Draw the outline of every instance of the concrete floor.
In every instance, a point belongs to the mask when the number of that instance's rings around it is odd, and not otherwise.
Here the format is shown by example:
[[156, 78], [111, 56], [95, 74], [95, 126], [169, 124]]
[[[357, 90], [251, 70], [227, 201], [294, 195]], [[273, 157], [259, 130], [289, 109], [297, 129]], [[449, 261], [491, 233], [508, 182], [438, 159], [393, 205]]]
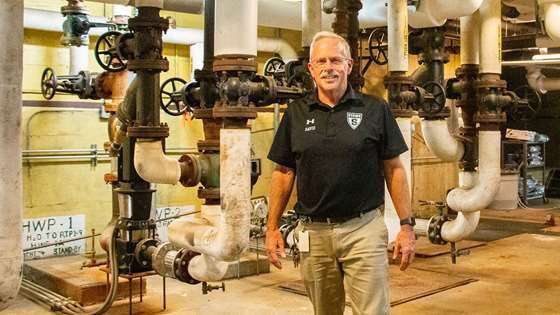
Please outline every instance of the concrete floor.
[[[445, 255], [429, 258], [417, 258], [411, 268], [445, 274], [477, 279], [478, 281], [392, 307], [392, 314], [560, 314], [560, 234], [547, 232], [539, 225], [521, 225], [518, 229], [505, 238], [490, 241], [484, 246], [471, 249], [470, 255], [459, 257], [456, 265], [451, 265], [449, 256]], [[312, 309], [306, 297], [277, 289], [278, 285], [298, 279], [299, 274], [290, 261], [285, 261], [283, 271], [274, 270], [270, 273], [226, 282], [226, 292], [214, 291], [207, 295], [202, 294], [200, 285], [192, 286], [171, 280], [167, 280], [167, 310], [162, 310], [162, 289], [161, 278], [153, 276], [148, 281], [148, 294], [140, 304], [137, 298], [133, 305], [133, 314], [312, 314]], [[20, 296], [15, 304], [0, 314], [38, 315], [51, 313], [47, 310]], [[116, 303], [107, 314], [128, 314], [128, 305], [124, 300]], [[518, 223], [501, 221], [497, 224], [507, 225], [511, 231]], [[493, 222], [486, 225], [489, 230], [494, 229]], [[345, 314], [351, 314], [351, 310], [347, 308]], [[484, 228], [477, 233], [484, 233]]]

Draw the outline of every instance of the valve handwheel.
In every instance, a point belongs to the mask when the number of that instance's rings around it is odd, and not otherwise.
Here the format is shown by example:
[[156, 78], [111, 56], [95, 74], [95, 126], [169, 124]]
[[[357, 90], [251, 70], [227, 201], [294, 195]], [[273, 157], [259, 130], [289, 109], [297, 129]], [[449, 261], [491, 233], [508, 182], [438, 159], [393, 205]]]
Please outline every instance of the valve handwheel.
[[433, 81], [430, 81], [426, 83], [421, 87], [431, 94], [431, 98], [428, 98], [423, 102], [422, 107], [423, 110], [428, 113], [439, 113], [445, 106], [446, 101], [446, 97], [445, 90], [443, 86], [437, 82]]
[[370, 35], [368, 41], [368, 48], [371, 59], [378, 65], [384, 65], [388, 63], [387, 51], [384, 47], [384, 40], [387, 35], [385, 29], [381, 28], [376, 28], [378, 29], [373, 30]]
[[174, 116], [179, 116], [188, 110], [188, 106], [183, 102], [182, 98], [177, 98], [176, 96], [179, 91], [186, 85], [186, 81], [180, 78], [171, 78], [163, 82], [160, 93], [160, 105], [163, 110], [168, 114]]
[[94, 55], [99, 65], [105, 70], [111, 72], [118, 72], [126, 69], [126, 64], [121, 58], [118, 53], [118, 42], [119, 38], [122, 34], [117, 31], [110, 31], [101, 35], [96, 43]]
[[284, 72], [284, 69], [285, 63], [281, 58], [277, 57], [273, 57], [266, 61], [266, 62], [264, 66], [264, 75], [267, 76], [273, 76], [278, 73]]
[[53, 98], [56, 92], [57, 79], [53, 69], [51, 68], [47, 68], [43, 71], [41, 79], [41, 91], [42, 95], [45, 99], [49, 100]]

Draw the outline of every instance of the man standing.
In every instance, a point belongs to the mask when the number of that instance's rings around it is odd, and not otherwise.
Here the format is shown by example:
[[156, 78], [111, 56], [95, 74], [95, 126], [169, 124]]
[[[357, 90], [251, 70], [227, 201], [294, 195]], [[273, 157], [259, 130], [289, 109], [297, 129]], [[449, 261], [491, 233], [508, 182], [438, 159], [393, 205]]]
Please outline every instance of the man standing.
[[276, 165], [272, 178], [269, 200], [270, 206], [266, 236], [266, 247], [269, 260], [274, 266], [281, 268], [279, 257], [284, 255], [284, 246], [278, 223], [288, 201], [296, 178], [298, 199], [295, 209], [301, 220], [296, 229], [300, 249], [302, 278], [316, 314], [342, 314], [345, 307], [345, 291], [348, 295], [354, 314], [389, 314], [388, 266], [387, 255], [387, 229], [383, 220], [384, 179], [401, 220], [401, 228], [395, 243], [394, 258], [401, 252], [401, 271], [413, 261], [415, 247], [414, 220], [411, 214], [409, 192], [405, 171], [398, 156], [408, 149], [387, 104], [382, 100], [353, 91], [346, 79], [353, 67], [348, 44], [342, 37], [330, 32], [318, 32], [311, 43], [309, 70], [316, 84], [316, 92], [290, 104], [283, 117], [268, 156]]

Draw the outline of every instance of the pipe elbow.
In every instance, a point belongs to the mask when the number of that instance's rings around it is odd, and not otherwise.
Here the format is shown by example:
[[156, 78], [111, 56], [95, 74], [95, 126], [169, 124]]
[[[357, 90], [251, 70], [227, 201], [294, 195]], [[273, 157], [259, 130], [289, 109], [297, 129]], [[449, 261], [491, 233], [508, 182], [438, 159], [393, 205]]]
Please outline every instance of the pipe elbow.
[[478, 225], [480, 217], [480, 211], [479, 211], [469, 213], [459, 212], [455, 220], [451, 221], [445, 222], [442, 227], [441, 234], [442, 239], [449, 242], [457, 242], [463, 240], [475, 231]]
[[161, 141], [157, 140], [158, 141], [137, 141], [135, 145], [135, 150], [134, 165], [136, 170], [140, 177], [146, 181], [151, 183], [172, 184], [176, 184], [179, 180], [181, 176], [181, 171], [180, 164], [177, 160], [169, 158], [164, 154]]
[[288, 42], [283, 39], [273, 38], [259, 37], [257, 40], [257, 49], [260, 51], [266, 51], [278, 53], [284, 61], [294, 60], [298, 58], [297, 52]]
[[451, 135], [448, 129], [447, 120], [422, 120], [422, 132], [427, 145], [430, 151], [440, 159], [447, 162], [457, 162], [464, 156], [464, 144]]
[[227, 272], [229, 263], [217, 260], [214, 257], [204, 254], [197, 256], [193, 257], [189, 263], [188, 268], [189, 274], [195, 279], [201, 281], [212, 282], [219, 281], [223, 280]]
[[545, 78], [545, 76], [541, 73], [540, 69], [527, 69], [527, 73], [526, 78], [529, 86], [534, 90], [538, 91], [543, 94], [547, 92], [548, 91], [543, 88], [543, 82]]
[[555, 2], [551, 3], [544, 3], [544, 22], [546, 33], [552, 40], [556, 42], [560, 42], [560, 23], [558, 23], [560, 16], [560, 2]]

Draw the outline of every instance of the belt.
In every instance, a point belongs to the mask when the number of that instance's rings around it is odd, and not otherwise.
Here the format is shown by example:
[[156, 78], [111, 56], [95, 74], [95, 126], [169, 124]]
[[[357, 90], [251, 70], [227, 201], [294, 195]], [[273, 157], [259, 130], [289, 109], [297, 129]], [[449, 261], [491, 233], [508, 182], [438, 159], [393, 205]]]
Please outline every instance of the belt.
[[378, 210], [378, 208], [374, 208], [374, 209], [367, 210], [351, 214], [351, 215], [340, 217], [327, 217], [317, 216], [297, 215], [304, 221], [309, 222], [334, 224], [343, 223], [347, 221], [358, 217], [362, 217], [364, 215], [373, 211]]

